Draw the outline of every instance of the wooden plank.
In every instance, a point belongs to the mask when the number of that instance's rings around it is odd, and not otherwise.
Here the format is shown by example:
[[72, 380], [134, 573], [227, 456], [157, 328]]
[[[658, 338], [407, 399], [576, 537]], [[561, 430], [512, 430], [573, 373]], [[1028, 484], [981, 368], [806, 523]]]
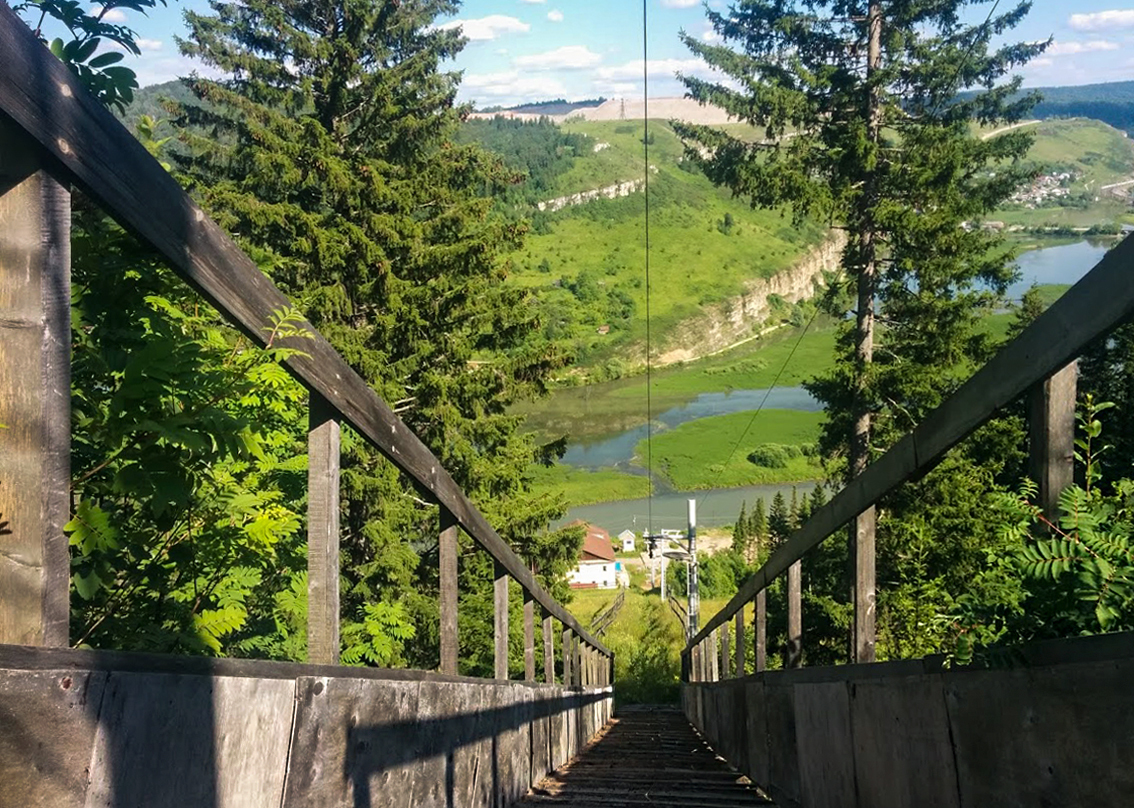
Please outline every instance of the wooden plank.
[[746, 675], [746, 656], [744, 620], [744, 608], [738, 610], [734, 618], [736, 639], [735, 660], [735, 673], [736, 677], [741, 678]]
[[0, 118], [0, 391], [0, 462], [0, 643], [60, 647], [68, 646], [70, 563], [68, 539], [63, 529], [70, 516], [70, 192], [47, 169], [54, 164], [39, 146], [9, 121]]
[[235, 808], [252, 805], [279, 805], [284, 787], [296, 692], [295, 681], [112, 672], [108, 678], [99, 711], [99, 727], [92, 756], [85, 805], [89, 808], [112, 805], [175, 805], [190, 808]]
[[458, 525], [452, 514], [443, 506], [439, 507], [439, 569], [440, 645], [440, 668], [442, 673], [457, 675], [458, 671], [459, 634], [458, 627]]
[[563, 685], [568, 688], [574, 684], [572, 677], [573, 673], [571, 667], [572, 632], [570, 628], [565, 628], [562, 633], [562, 649]]
[[847, 798], [855, 793], [854, 743], [851, 731], [848, 684], [844, 682], [796, 684], [794, 688], [794, 702], [797, 755], [799, 762], [802, 803], [810, 808], [843, 808], [854, 800]]
[[495, 566], [494, 597], [494, 662], [495, 678], [499, 680], [509, 680], [509, 604], [508, 585], [509, 577], [505, 568], [498, 561]]
[[787, 640], [785, 649], [784, 668], [799, 668], [802, 663], [801, 589], [801, 561], [797, 561], [789, 567], [787, 579]]
[[1073, 481], [1075, 414], [1077, 391], [1077, 362], [1073, 362], [1034, 387], [1029, 394], [1029, 445], [1030, 475], [1039, 487], [1039, 501], [1046, 517], [1058, 525], [1059, 514], [1059, 496]]
[[730, 637], [727, 625], [721, 629], [721, 636], [720, 677], [722, 680], [731, 678], [732, 676], [730, 669], [731, 658], [730, 647]]
[[544, 680], [546, 684], [555, 684], [555, 670], [554, 643], [552, 617], [544, 611], [544, 616], [542, 622], [544, 665]]
[[[859, 805], [874, 808], [897, 808], [901, 806], [939, 806], [943, 808], [960, 808], [955, 757], [942, 683], [940, 675], [910, 677], [888, 677], [856, 682], [850, 694], [851, 731], [853, 740], [856, 791]], [[1018, 727], [1008, 731], [1006, 743], [1013, 744]], [[992, 731], [986, 723], [983, 731]]]
[[340, 620], [339, 563], [340, 536], [339, 527], [340, 495], [340, 426], [334, 408], [320, 394], [312, 393], [309, 401], [308, 473], [308, 661], [317, 664], [338, 664], [340, 651], [339, 624]]
[[762, 590], [757, 593], [755, 600], [754, 632], [755, 636], [754, 657], [754, 673], [760, 673], [766, 669], [766, 591]]
[[[264, 345], [277, 311], [293, 305], [239, 248], [186, 194], [176, 181], [107, 110], [81, 87], [64, 64], [49, 53], [7, 5], [0, 6], [0, 110], [31, 135], [69, 176], [119, 222], [157, 250], [175, 272], [198, 291], [255, 344]], [[313, 339], [295, 339], [291, 345], [301, 352], [284, 363], [294, 378], [332, 403], [346, 421], [434, 499], [452, 512], [463, 529], [509, 571], [510, 575], [552, 614], [598, 648], [605, 649], [538, 582], [527, 567], [463, 493], [431, 452], [313, 327], [307, 325]]]
[[52, 808], [83, 805], [89, 779], [89, 769], [98, 724], [98, 710], [108, 673], [101, 671], [61, 669], [40, 671], [0, 670], [0, 770], [0, 805], [25, 808]]
[[854, 612], [852, 629], [854, 648], [854, 661], [858, 663], [870, 663], [875, 661], [876, 619], [876, 509], [872, 506], [852, 521], [854, 564]]
[[524, 649], [525, 681], [535, 682], [535, 648], [534, 625], [535, 603], [530, 594], [525, 589], [524, 594]]

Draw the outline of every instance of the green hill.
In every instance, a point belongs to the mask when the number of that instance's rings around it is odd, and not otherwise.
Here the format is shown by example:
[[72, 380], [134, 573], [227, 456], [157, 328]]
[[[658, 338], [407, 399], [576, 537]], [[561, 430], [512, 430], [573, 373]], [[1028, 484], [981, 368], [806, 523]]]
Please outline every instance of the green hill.
[[[647, 130], [640, 121], [567, 122], [559, 128], [547, 122], [530, 123], [473, 121], [465, 135], [500, 153], [508, 162], [532, 176], [528, 191], [511, 193], [509, 202], [515, 215], [531, 218], [532, 230], [524, 248], [513, 256], [512, 281], [534, 290], [543, 310], [546, 335], [568, 345], [580, 363], [593, 369], [592, 378], [618, 376], [626, 365], [641, 362], [646, 334], [646, 145], [649, 149], [649, 169], [650, 325], [656, 348], [672, 339], [686, 321], [702, 312], [704, 307], [742, 294], [749, 280], [767, 278], [792, 265], [825, 237], [825, 228], [812, 223], [797, 227], [779, 211], [757, 211], [712, 184], [684, 160], [684, 146], [665, 122], [651, 121]], [[534, 163], [524, 141], [538, 141], [555, 151]], [[684, 343], [696, 342], [696, 334], [681, 334]], [[555, 128], [558, 140], [548, 133]]]

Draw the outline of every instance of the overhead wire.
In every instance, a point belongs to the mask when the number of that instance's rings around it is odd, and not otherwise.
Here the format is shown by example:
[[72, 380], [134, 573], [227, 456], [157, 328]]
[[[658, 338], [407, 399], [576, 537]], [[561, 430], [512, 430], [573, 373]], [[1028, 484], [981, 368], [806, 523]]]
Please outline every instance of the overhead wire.
[[649, 152], [648, 49], [648, 0], [642, 0], [642, 48], [643, 82], [643, 130], [644, 180], [643, 184], [644, 196], [644, 261], [645, 283], [646, 355], [646, 411], [647, 417], [646, 430], [646, 466], [648, 487], [647, 508], [648, 513], [647, 524], [648, 535], [653, 535], [653, 484], [652, 441], [653, 424], [652, 411], [652, 380], [650, 286], [650, 205], [649, 182], [650, 175]]

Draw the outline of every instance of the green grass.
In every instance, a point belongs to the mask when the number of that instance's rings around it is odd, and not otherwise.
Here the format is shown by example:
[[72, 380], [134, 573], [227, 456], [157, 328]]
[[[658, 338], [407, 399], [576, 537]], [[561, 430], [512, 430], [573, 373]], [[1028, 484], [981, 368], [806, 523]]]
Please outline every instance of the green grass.
[[[618, 704], [637, 703], [674, 703], [679, 697], [680, 653], [684, 645], [683, 628], [666, 604], [662, 603], [656, 592], [648, 593], [636, 586], [626, 590], [625, 604], [600, 640], [615, 653], [616, 700]], [[575, 590], [573, 599], [566, 607], [583, 625], [589, 625], [591, 619], [617, 596], [617, 590]]]
[[[741, 295], [748, 281], [769, 277], [789, 267], [825, 236], [825, 228], [814, 224], [797, 228], [778, 211], [753, 211], [748, 204], [713, 186], [704, 176], [681, 168], [682, 144], [667, 125], [651, 125], [650, 181], [650, 323], [655, 337], [673, 336], [682, 322], [700, 314], [704, 306]], [[549, 335], [569, 345], [587, 368], [617, 357], [639, 356], [646, 331], [644, 192], [638, 191], [624, 198], [591, 202], [542, 216], [522, 249], [513, 255], [509, 282], [537, 291]], [[557, 178], [556, 196], [599, 188], [643, 177], [641, 125], [618, 121], [568, 123], [564, 128], [584, 133], [611, 146], [600, 152], [581, 155], [569, 171]], [[599, 335], [601, 326], [609, 326], [609, 333]], [[733, 224], [725, 229], [726, 215]]]
[[[652, 412], [658, 413], [683, 404], [703, 393], [770, 387], [779, 373], [778, 387], [789, 387], [830, 369], [834, 360], [834, 326], [828, 323], [818, 323], [800, 340], [802, 329], [785, 328], [715, 356], [654, 371], [650, 380]], [[627, 430], [647, 422], [647, 379], [643, 375], [606, 383], [559, 389], [546, 399], [517, 409], [527, 416], [527, 428], [545, 436], [569, 435], [573, 441], [590, 439]]]
[[[799, 446], [815, 442], [824, 414], [784, 410], [764, 410], [754, 417], [750, 411], [696, 420], [653, 437], [652, 453], [655, 472], [663, 475], [679, 490], [688, 490], [810, 480], [820, 478], [822, 471], [815, 459], [803, 457], [789, 459], [785, 467], [765, 468], [748, 461], [748, 454], [760, 444], [777, 444]], [[639, 457], [645, 457], [646, 448], [644, 440], [636, 447]]]
[[539, 467], [533, 474], [532, 486], [534, 491], [559, 492], [563, 493], [570, 507], [601, 502], [648, 497], [651, 491], [651, 484], [648, 477], [611, 470], [588, 471], [561, 464], [549, 468]]

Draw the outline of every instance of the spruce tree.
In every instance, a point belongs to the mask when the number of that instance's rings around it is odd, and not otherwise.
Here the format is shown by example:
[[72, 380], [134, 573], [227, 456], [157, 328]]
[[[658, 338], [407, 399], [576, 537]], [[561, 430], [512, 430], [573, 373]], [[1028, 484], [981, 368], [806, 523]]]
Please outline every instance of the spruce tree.
[[[232, 77], [218, 82], [195, 78], [189, 84], [205, 105], [186, 108], [181, 122], [189, 154], [179, 165], [207, 209], [232, 233], [352, 365], [427, 444], [499, 531], [549, 584], [559, 584], [578, 546], [545, 533], [549, 519], [562, 515], [561, 499], [531, 496], [525, 479], [531, 464], [554, 453], [517, 431], [521, 420], [507, 410], [518, 398], [544, 393], [550, 372], [565, 362], [543, 339], [527, 292], [503, 284], [507, 268], [503, 255], [518, 244], [524, 228], [494, 213], [491, 192], [517, 179], [501, 163], [473, 145], [458, 145], [453, 139], [464, 110], [454, 101], [459, 75], [444, 66], [465, 44], [458, 32], [436, 28], [437, 18], [458, 8], [448, 0], [251, 0], [245, 3], [211, 2], [211, 14], [186, 12], [190, 33], [181, 50]], [[405, 638], [405, 620], [424, 633], [436, 631], [436, 565], [418, 563], [436, 550], [437, 515], [389, 463], [348, 434], [343, 464], [344, 638], [355, 637], [363, 660], [369, 643]], [[435, 664], [435, 637], [431, 634], [398, 657], [422, 668]], [[462, 576], [491, 577], [489, 561], [474, 552], [463, 559]], [[463, 586], [470, 613], [484, 610], [484, 597]]]
[[749, 522], [746, 509], [746, 502], [742, 502], [741, 509], [734, 527], [732, 549], [743, 557], [747, 557], [750, 539], [749, 532]]
[[747, 560], [751, 563], [759, 560], [762, 549], [768, 548], [769, 526], [763, 497], [759, 497], [750, 517], [749, 530], [753, 538], [752, 556]]
[[[1028, 14], [1028, 1], [998, 14], [998, 4], [964, 0], [738, 0], [725, 11], [707, 11], [720, 45], [683, 34], [685, 45], [732, 80], [726, 85], [688, 76], [682, 78], [693, 98], [718, 105], [764, 133], [758, 141], [702, 125], [677, 126], [710, 178], [761, 207], [789, 206], [796, 218], [817, 217], [849, 233], [840, 266], [851, 287], [848, 294], [827, 296], [828, 309], [843, 323], [837, 344], [837, 367], [806, 385], [828, 411], [819, 445], [829, 458], [844, 459], [843, 478], [859, 475], [874, 456], [915, 425], [991, 353], [990, 340], [977, 327], [980, 316], [994, 306], [1013, 276], [1008, 257], [993, 235], [972, 226], [1007, 198], [1030, 171], [1021, 165], [1032, 136], [1019, 130], [983, 139], [972, 125], [994, 126], [1020, 121], [1038, 97], [1019, 93], [1020, 80], [1009, 73], [1043, 51], [1047, 43], [991, 44]], [[870, 581], [857, 608], [866, 634], [854, 641], [856, 660], [873, 659], [873, 556], [875, 517], [872, 507], [851, 526], [852, 554]], [[883, 317], [888, 329], [876, 334], [875, 313]], [[976, 24], [966, 21], [985, 7], [991, 8]]]
[[769, 549], [774, 550], [780, 546], [792, 532], [791, 515], [786, 500], [781, 491], [777, 491], [773, 499], [768, 518], [770, 545]]

